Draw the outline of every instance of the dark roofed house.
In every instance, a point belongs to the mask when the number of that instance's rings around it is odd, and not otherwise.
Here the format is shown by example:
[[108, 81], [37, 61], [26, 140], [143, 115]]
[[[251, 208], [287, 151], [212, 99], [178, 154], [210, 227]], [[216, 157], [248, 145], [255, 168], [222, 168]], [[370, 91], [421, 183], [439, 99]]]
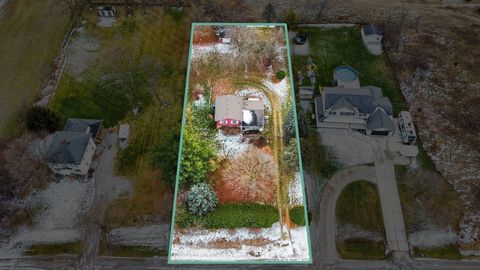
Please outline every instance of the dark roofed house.
[[83, 132], [63, 131], [57, 131], [52, 135], [46, 155], [46, 160], [51, 169], [57, 174], [64, 175], [74, 174], [81, 175], [87, 175], [96, 147], [94, 142], [90, 133]]
[[103, 122], [102, 120], [92, 119], [83, 119], [71, 118], [67, 120], [67, 121], [64, 128], [64, 131], [77, 132], [90, 133], [94, 140], [97, 136], [101, 128]]
[[350, 128], [364, 131], [370, 135], [390, 135], [394, 132], [392, 115], [393, 113], [393, 107], [388, 97], [384, 97], [380, 88], [372, 86], [356, 88], [328, 87], [324, 87], [321, 96], [315, 98], [317, 125], [318, 127], [341, 128]]

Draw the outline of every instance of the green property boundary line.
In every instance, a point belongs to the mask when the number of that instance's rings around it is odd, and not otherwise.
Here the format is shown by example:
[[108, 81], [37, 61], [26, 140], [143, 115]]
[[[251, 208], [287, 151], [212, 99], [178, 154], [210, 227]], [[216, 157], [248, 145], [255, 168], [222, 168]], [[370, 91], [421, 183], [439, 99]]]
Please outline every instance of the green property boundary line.
[[298, 126], [298, 122], [295, 120], [295, 131], [296, 135], [300, 178], [303, 196], [304, 216], [305, 215], [309, 257], [309, 260], [293, 261], [252, 260], [218, 261], [196, 261], [192, 260], [184, 261], [171, 259], [175, 220], [177, 199], [179, 188], [180, 164], [183, 144], [183, 140], [186, 117], [186, 111], [188, 96], [189, 82], [193, 43], [194, 32], [195, 26], [274, 26], [283, 27], [285, 32], [286, 40], [288, 64], [290, 76], [289, 75], [292, 103], [292, 108], [294, 112], [295, 119], [297, 119], [297, 114], [295, 98], [293, 74], [288, 33], [288, 28], [286, 23], [205, 23], [193, 22], [191, 26], [190, 40], [185, 87], [185, 93], [183, 105], [182, 122], [178, 155], [175, 188], [174, 198], [169, 245], [168, 258], [167, 263], [170, 264], [226, 264], [289, 264], [293, 265], [298, 264], [312, 264], [312, 250], [310, 238], [310, 234], [308, 214], [302, 161]]

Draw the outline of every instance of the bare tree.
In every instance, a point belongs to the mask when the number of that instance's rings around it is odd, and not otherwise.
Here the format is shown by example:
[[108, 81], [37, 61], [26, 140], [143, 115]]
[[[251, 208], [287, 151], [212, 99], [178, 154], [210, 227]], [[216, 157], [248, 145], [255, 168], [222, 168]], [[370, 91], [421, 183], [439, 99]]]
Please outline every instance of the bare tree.
[[258, 149], [254, 149], [230, 161], [222, 172], [221, 177], [216, 184], [216, 190], [220, 201], [251, 202], [256, 202], [271, 203], [275, 202], [277, 189], [276, 170], [277, 166], [272, 157]]
[[328, 11], [329, 5], [329, 1], [327, 0], [318, 0], [317, 6], [318, 12], [318, 18], [320, 18], [320, 20], [327, 11]]
[[28, 133], [7, 143], [6, 148], [2, 153], [5, 162], [4, 166], [16, 188], [14, 194], [19, 197], [25, 196], [32, 189], [42, 185], [52, 178], [51, 170], [48, 167], [44, 161], [46, 150], [46, 142], [40, 138], [32, 134]]

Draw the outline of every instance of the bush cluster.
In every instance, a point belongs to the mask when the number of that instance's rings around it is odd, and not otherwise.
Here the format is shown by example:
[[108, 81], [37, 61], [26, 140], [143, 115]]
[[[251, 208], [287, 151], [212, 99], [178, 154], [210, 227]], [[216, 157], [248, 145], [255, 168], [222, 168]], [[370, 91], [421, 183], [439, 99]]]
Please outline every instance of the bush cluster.
[[217, 205], [218, 201], [217, 197], [215, 192], [209, 184], [205, 183], [201, 183], [199, 184], [193, 185], [187, 193], [186, 198], [187, 205], [190, 212], [196, 215], [202, 216], [207, 214], [214, 210]]
[[196, 216], [183, 209], [178, 209], [176, 216], [176, 224], [182, 228], [188, 227], [195, 225], [208, 229], [229, 228], [240, 228], [244, 227], [249, 228], [269, 228], [276, 222], [279, 220], [278, 210], [274, 207], [270, 205], [264, 205], [251, 203], [249, 204], [228, 204], [218, 205], [215, 211], [205, 216]]
[[296, 206], [291, 209], [290, 210], [290, 217], [291, 221], [297, 225], [301, 226], [305, 226], [306, 222], [305, 221], [305, 216], [304, 207], [302, 206]]
[[282, 80], [286, 77], [286, 72], [283, 70], [281, 70], [276, 73], [276, 78], [281, 81]]

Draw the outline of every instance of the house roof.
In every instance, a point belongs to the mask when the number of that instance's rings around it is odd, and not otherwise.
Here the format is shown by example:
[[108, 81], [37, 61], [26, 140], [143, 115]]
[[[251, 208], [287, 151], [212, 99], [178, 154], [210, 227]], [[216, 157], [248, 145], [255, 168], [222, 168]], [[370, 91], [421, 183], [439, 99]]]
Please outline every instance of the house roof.
[[101, 127], [103, 122], [102, 120], [92, 119], [83, 119], [71, 118], [67, 120], [67, 121], [64, 128], [64, 131], [77, 132], [83, 132], [83, 133], [87, 132], [88, 128], [90, 128], [89, 132], [93, 138], [96, 138]]
[[232, 119], [241, 121], [242, 119], [243, 97], [232, 95], [226, 95], [217, 97], [215, 104], [215, 121], [219, 121], [225, 119]]
[[[323, 87], [323, 92], [325, 99], [324, 105], [326, 109], [337, 109], [342, 107], [340, 106], [350, 106], [345, 102], [347, 102], [359, 110], [360, 113], [364, 113], [369, 114], [373, 113], [377, 107], [381, 107], [385, 109], [390, 115], [392, 111], [392, 106], [388, 98], [382, 96], [381, 89], [377, 87], [367, 86], [368, 87], [354, 88], [328, 87]], [[338, 101], [342, 99], [345, 101]]]
[[243, 100], [243, 109], [246, 110], [264, 110], [264, 105], [262, 100], [258, 99], [246, 99], [248, 100]]
[[129, 135], [130, 131], [130, 127], [129, 124], [121, 124], [119, 128], [119, 138], [122, 139], [126, 139]]
[[375, 34], [380, 36], [383, 35], [383, 30], [380, 26], [372, 24], [368, 24], [370, 25], [365, 25], [361, 28], [363, 28], [364, 33], [366, 36]]
[[349, 110], [354, 112], [355, 111], [355, 107], [344, 97], [342, 97], [336, 101], [331, 107], [330, 109], [334, 110], [345, 109]]
[[89, 133], [78, 132], [64, 131], [57, 131], [53, 136], [46, 154], [46, 160], [51, 163], [62, 164], [80, 164], [91, 137]]
[[368, 129], [371, 130], [381, 129], [392, 130], [394, 129], [394, 124], [392, 120], [389, 116], [383, 109], [379, 108], [377, 108], [373, 114], [368, 119], [366, 124]]

